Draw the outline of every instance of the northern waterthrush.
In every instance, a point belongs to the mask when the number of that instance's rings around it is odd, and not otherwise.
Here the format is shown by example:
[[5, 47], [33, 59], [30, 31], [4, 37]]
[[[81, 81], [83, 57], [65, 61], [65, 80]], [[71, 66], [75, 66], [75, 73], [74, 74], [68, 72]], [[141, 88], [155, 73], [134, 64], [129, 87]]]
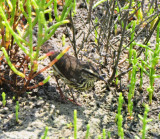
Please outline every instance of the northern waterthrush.
[[[73, 102], [78, 105], [79, 105], [75, 100], [72, 93], [73, 100], [63, 95], [63, 93], [59, 87], [58, 78], [62, 79], [64, 82], [66, 84], [71, 88], [75, 89], [79, 91], [84, 91], [89, 89], [93, 87], [96, 80], [104, 80], [95, 69], [92, 64], [88, 62], [84, 62], [70, 55], [66, 54], [64, 54], [53, 66], [54, 72], [54, 76], [55, 76], [58, 87], [59, 92], [62, 99], [64, 99], [66, 98], [72, 102]], [[60, 52], [55, 51], [54, 50], [54, 49], [49, 46], [43, 46], [42, 48], [43, 52], [47, 53], [47, 52], [54, 51], [53, 55], [49, 56], [49, 57], [51, 61], [55, 59], [60, 53]]]
[[[84, 62], [70, 55], [66, 54], [64, 54], [64, 56], [53, 65], [54, 73], [55, 76], [63, 80], [65, 84], [66, 84], [71, 88], [73, 88], [77, 90], [83, 91], [91, 88], [94, 86], [94, 82], [97, 80], [103, 80], [103, 79], [99, 74], [95, 68], [94, 68], [92, 64], [88, 62]], [[55, 51], [54, 50], [51, 46], [43, 46], [42, 48], [43, 52], [47, 52], [54, 51], [54, 54], [49, 57], [51, 61], [57, 56], [58, 56], [59, 52]]]

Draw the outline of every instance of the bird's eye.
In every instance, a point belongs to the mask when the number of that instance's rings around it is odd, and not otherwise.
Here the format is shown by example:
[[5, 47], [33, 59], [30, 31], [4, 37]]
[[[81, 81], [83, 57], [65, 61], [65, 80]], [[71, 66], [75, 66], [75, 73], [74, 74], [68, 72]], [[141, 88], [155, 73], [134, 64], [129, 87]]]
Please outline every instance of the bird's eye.
[[99, 77], [98, 73], [95, 73], [93, 70], [89, 69], [83, 69], [83, 71], [97, 77]]

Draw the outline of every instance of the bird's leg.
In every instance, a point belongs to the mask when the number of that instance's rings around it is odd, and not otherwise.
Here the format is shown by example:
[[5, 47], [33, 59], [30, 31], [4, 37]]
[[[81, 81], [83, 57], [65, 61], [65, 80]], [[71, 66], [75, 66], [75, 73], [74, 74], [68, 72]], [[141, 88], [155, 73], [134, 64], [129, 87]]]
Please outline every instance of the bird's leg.
[[73, 103], [80, 106], [81, 105], [76, 102], [72, 92], [70, 89], [70, 91], [72, 94], [72, 96], [73, 100], [64, 95], [63, 92], [60, 87], [58, 81], [58, 79], [59, 78], [55, 77], [57, 84], [58, 87], [56, 88], [59, 90], [60, 96], [64, 101], [65, 99], [65, 98], [72, 102]]
[[70, 94], [74, 102], [76, 102], [76, 100], [75, 99], [71, 88], [69, 88], [70, 92]]
[[58, 82], [58, 78], [56, 77], [55, 77], [57, 84], [58, 87], [56, 88], [59, 90], [60, 96], [62, 99], [65, 99], [65, 97], [60, 87]]
[[69, 101], [71, 101], [76, 104], [76, 105], [81, 106], [81, 104], [77, 103], [74, 96], [71, 88], [69, 88], [72, 98], [73, 99]]

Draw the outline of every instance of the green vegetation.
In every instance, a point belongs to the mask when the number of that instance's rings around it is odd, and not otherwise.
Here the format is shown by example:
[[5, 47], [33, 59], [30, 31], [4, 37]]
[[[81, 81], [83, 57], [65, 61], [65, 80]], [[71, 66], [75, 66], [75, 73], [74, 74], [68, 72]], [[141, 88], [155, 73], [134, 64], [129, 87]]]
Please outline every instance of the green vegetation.
[[132, 98], [134, 97], [135, 86], [136, 82], [136, 77], [137, 63], [137, 57], [136, 59], [137, 56], [136, 51], [132, 49], [133, 58], [134, 58], [132, 61], [133, 69], [132, 67], [131, 79], [129, 87], [128, 100], [128, 111], [130, 115], [131, 116], [132, 116], [133, 104]]
[[[98, 39], [97, 41], [98, 37], [98, 26], [96, 27], [94, 33], [95, 31], [95, 43], [98, 44]], [[98, 24], [98, 18], [96, 16], [95, 23], [96, 24]]]
[[[50, 76], [46, 77], [47, 78], [33, 86], [30, 86], [30, 81], [36, 77], [39, 74], [45, 70], [53, 65], [59, 58], [63, 56], [64, 53], [68, 51], [69, 47], [62, 52], [60, 57], [59, 55], [56, 60], [44, 68], [39, 71], [38, 70], [39, 65], [38, 64], [41, 59], [39, 54], [42, 44], [51, 38], [59, 26], [64, 24], [69, 23], [69, 20], [65, 20], [71, 9], [73, 5], [72, 0], [68, 0], [65, 4], [62, 13], [58, 14], [56, 2], [58, 0], [54, 0], [55, 4], [54, 5], [55, 15], [57, 22], [51, 26], [46, 25], [51, 21], [51, 15], [53, 0], [46, 2], [46, 0], [26, 0], [25, 4], [23, 0], [17, 1], [6, 1], [2, 0], [0, 3], [0, 24], [1, 38], [2, 40], [0, 46], [0, 50], [3, 52], [1, 56], [1, 61], [4, 56], [5, 58], [5, 62], [10, 66], [5, 68], [10, 71], [13, 71], [11, 78], [11, 81], [5, 80], [4, 77], [6, 75], [5, 71], [2, 71], [2, 77], [0, 78], [4, 84], [10, 84], [12, 91], [19, 95], [26, 92], [26, 90], [32, 89], [42, 85], [49, 81]], [[36, 25], [38, 25], [38, 29], [37, 44], [36, 48], [33, 47], [33, 30]], [[45, 14], [49, 14], [49, 22], [45, 18]], [[24, 86], [22, 88], [19, 84], [19, 82], [23, 82]], [[51, 55], [50, 53], [42, 57], [44, 58]], [[27, 24], [20, 22], [26, 20]], [[20, 56], [19, 53], [23, 53]], [[13, 84], [9, 83], [13, 81]], [[19, 78], [17, 82], [17, 77]], [[28, 37], [28, 42], [27, 40]]]
[[6, 104], [6, 95], [4, 91], [2, 94], [2, 100], [3, 108]]
[[[48, 125], [47, 127], [46, 125], [44, 135], [40, 138], [42, 139], [46, 139], [48, 131]], [[47, 139], [49, 139], [48, 137]]]
[[119, 96], [118, 110], [118, 114], [116, 115], [116, 119], [118, 127], [118, 136], [122, 139], [124, 139], [124, 133], [122, 125], [123, 118], [121, 114], [122, 106], [124, 100], [123, 99], [122, 93], [120, 93]]
[[89, 138], [89, 134], [90, 126], [88, 123], [87, 128], [85, 139], [88, 139]]
[[71, 129], [73, 126], [73, 124], [71, 122], [67, 124], [67, 128]]
[[145, 137], [147, 130], [147, 123], [152, 121], [152, 119], [147, 119], [147, 115], [149, 111], [149, 107], [146, 103], [145, 108], [144, 117], [143, 117], [140, 115], [138, 115], [140, 119], [141, 119], [143, 123], [142, 134], [142, 139], [145, 139]]
[[77, 139], [77, 110], [74, 110], [74, 139]]
[[19, 109], [19, 101], [16, 101], [15, 112], [16, 110], [15, 114], [16, 118], [16, 122], [18, 122]]
[[65, 42], [66, 44], [65, 39], [65, 35], [63, 33], [62, 40], [62, 47], [65, 46]]

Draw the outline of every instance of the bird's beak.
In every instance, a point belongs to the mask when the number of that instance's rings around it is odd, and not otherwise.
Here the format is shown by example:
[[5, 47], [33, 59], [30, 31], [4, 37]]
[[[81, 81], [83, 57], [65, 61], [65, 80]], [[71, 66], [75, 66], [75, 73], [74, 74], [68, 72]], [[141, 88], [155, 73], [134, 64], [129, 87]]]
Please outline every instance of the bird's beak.
[[101, 76], [99, 76], [99, 79], [105, 81], [103, 77]]
[[99, 79], [105, 81], [104, 78], [107, 76], [105, 74], [101, 74], [99, 77]]

